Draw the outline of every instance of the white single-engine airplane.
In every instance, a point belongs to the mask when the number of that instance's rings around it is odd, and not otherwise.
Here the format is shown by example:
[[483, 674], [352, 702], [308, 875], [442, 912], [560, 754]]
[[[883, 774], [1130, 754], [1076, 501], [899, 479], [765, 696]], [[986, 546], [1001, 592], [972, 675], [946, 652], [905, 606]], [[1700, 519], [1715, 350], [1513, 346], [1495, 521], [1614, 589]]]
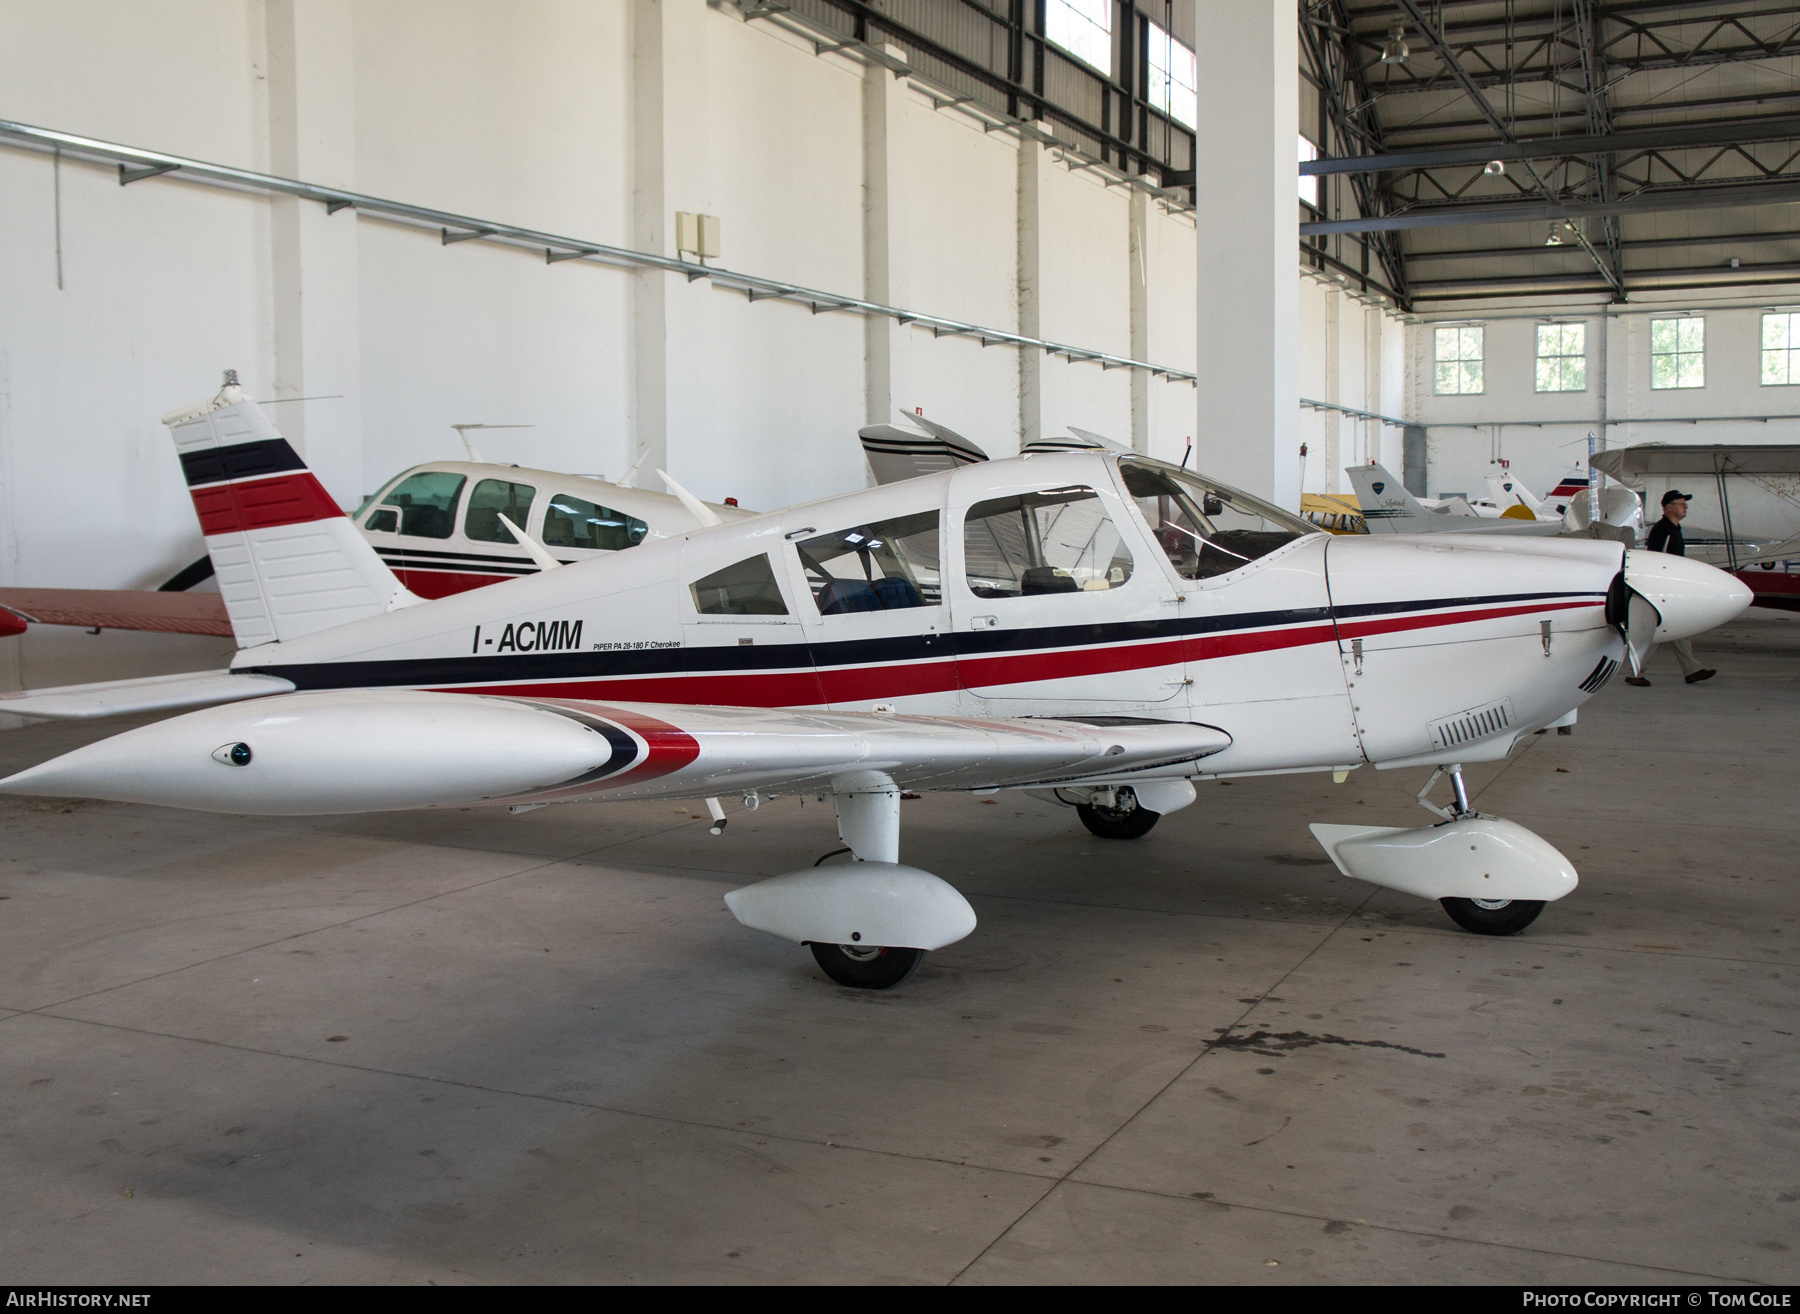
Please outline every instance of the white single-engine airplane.
[[[1074, 805], [1096, 835], [1129, 839], [1195, 799], [1196, 778], [1415, 766], [1451, 776], [1455, 802], [1420, 829], [1319, 824], [1312, 830], [1345, 874], [1440, 902], [1461, 926], [1491, 935], [1517, 932], [1577, 883], [1569, 861], [1526, 828], [1470, 809], [1461, 766], [1505, 757], [1524, 735], [1558, 724], [1649, 644], [1709, 630], [1747, 606], [1748, 590], [1711, 566], [1606, 542], [1334, 537], [1250, 496], [1160, 462], [1097, 447], [982, 462], [718, 526], [432, 602], [408, 593], [251, 402], [219, 399], [170, 417], [241, 649], [228, 671], [4, 695], [0, 710], [57, 718], [227, 702], [101, 740], [0, 781], [0, 790], [270, 815], [643, 798], [704, 798], [721, 826], [720, 795], [831, 794], [853, 863], [795, 871], [730, 893], [725, 901], [741, 923], [808, 946], [827, 975], [848, 986], [887, 987], [976, 925], [970, 904], [944, 880], [899, 862], [901, 791], [1034, 789]], [[274, 473], [239, 474], [234, 457], [250, 443], [279, 458]]]
[[[1485, 516], [1463, 498], [1441, 499], [1429, 505], [1414, 496], [1385, 468], [1374, 462], [1345, 468], [1356, 490], [1366, 527], [1371, 534], [1447, 533], [1537, 537], [1598, 537], [1636, 540], [1636, 527], [1641, 524], [1641, 504], [1636, 494], [1625, 488], [1611, 488], [1576, 498], [1562, 515], [1551, 517], [1538, 513], [1520, 499], [1504, 510], [1490, 508]], [[1507, 496], [1515, 496], [1516, 487], [1510, 479], [1496, 482]]]

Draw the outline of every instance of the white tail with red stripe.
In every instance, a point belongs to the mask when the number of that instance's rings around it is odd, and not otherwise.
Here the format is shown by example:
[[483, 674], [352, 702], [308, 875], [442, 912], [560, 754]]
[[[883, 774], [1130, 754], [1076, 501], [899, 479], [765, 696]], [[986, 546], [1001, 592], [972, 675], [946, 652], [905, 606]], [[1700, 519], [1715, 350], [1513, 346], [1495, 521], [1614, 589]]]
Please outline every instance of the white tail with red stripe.
[[296, 638], [421, 601], [400, 583], [267, 417], [235, 386], [227, 386], [213, 399], [163, 416], [174, 438], [236, 639], [242, 649]]

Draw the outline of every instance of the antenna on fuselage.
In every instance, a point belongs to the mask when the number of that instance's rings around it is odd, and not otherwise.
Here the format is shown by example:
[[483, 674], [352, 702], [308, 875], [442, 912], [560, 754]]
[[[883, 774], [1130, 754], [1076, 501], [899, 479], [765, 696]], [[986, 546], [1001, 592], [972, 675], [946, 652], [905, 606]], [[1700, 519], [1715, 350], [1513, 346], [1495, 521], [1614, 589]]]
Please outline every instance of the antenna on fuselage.
[[536, 427], [532, 425], [509, 424], [463, 423], [449, 426], [457, 432], [467, 451], [470, 461], [479, 464], [487, 464], [485, 457], [480, 453], [468, 436], [469, 430], [508, 429], [523, 429]]

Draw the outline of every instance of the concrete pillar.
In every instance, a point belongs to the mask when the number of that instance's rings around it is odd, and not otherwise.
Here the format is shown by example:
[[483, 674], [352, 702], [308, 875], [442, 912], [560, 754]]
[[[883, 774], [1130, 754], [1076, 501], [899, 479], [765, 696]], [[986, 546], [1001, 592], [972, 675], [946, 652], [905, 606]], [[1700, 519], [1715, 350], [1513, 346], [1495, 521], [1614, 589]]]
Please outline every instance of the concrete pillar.
[[1198, 43], [1197, 211], [1200, 273], [1196, 455], [1198, 468], [1290, 508], [1297, 508], [1300, 490], [1298, 394], [1298, 214], [1296, 159], [1298, 128], [1297, 33], [1293, 6], [1251, 2], [1208, 6], [1205, 38]]
[[[664, 254], [672, 244], [673, 213], [667, 205], [666, 114], [664, 47], [666, 7], [662, 0], [636, 0], [632, 12], [632, 105], [631, 128], [632, 190], [630, 246], [637, 250]], [[638, 485], [663, 491], [653, 471], [668, 468], [668, 318], [666, 274], [648, 269], [632, 273], [631, 312], [632, 391], [629, 416], [634, 437], [631, 461], [638, 462]]]
[[[1364, 306], [1363, 314], [1364, 409], [1377, 414], [1391, 414], [1384, 403], [1382, 384], [1382, 365], [1383, 315], [1378, 307]], [[1378, 421], [1363, 421], [1365, 440], [1364, 449], [1369, 459], [1375, 459], [1392, 468], [1390, 457], [1398, 454], [1388, 450], [1399, 435]]]
[[[1042, 302], [1041, 205], [1044, 172], [1050, 165], [1042, 142], [1021, 137], [1017, 160], [1017, 330], [1023, 337], [1042, 338]], [[1019, 445], [1043, 438], [1043, 398], [1045, 357], [1041, 349], [1023, 348], [1019, 349]]]
[[[881, 65], [866, 66], [863, 87], [863, 188], [864, 298], [883, 305], [908, 306], [911, 301], [909, 281], [894, 240], [901, 224], [897, 205], [907, 180], [897, 176], [892, 142], [901, 125], [906, 85], [902, 76]], [[909, 329], [887, 316], [869, 316], [864, 319], [865, 355], [865, 416], [868, 423], [893, 423], [898, 413], [912, 406], [908, 363], [912, 344]], [[889, 45], [885, 51], [897, 59], [905, 58], [903, 49]]]
[[[718, 213], [711, 187], [710, 136], [705, 120], [708, 46], [704, 28], [709, 12], [704, 0], [634, 0], [632, 11], [632, 162], [631, 247], [656, 254], [676, 257], [675, 212]], [[680, 274], [641, 269], [631, 276], [633, 461], [642, 457], [637, 482], [641, 487], [665, 491], [654, 471], [664, 469], [704, 499], [718, 498], [724, 491], [711, 487], [703, 463], [707, 450], [721, 438], [714, 430], [713, 392], [694, 383], [707, 374], [711, 358], [712, 320], [709, 301], [720, 294], [706, 281], [690, 284]], [[731, 216], [721, 216], [724, 252], [719, 263], [730, 264]]]
[[[1343, 298], [1336, 289], [1326, 288], [1324, 294], [1324, 312], [1323, 335], [1324, 340], [1323, 401], [1332, 404], [1341, 404], [1341, 306]], [[1329, 410], [1322, 412], [1323, 441], [1327, 474], [1325, 492], [1340, 492], [1343, 465], [1354, 459], [1354, 454], [1344, 452], [1342, 440], [1345, 418], [1340, 412]]]
[[[1144, 192], [1133, 190], [1130, 196], [1128, 211], [1129, 237], [1129, 285], [1130, 355], [1133, 360], [1150, 360], [1148, 265], [1149, 198]], [[1148, 455], [1150, 450], [1150, 372], [1143, 369], [1132, 369], [1130, 390], [1131, 446], [1135, 451]]]
[[[271, 200], [271, 259], [275, 398], [330, 397], [326, 400], [288, 402], [270, 407], [273, 420], [340, 504], [353, 508], [371, 488], [363, 466], [358, 241], [355, 214], [347, 209], [330, 216], [318, 203], [292, 198]], [[356, 186], [353, 25], [351, 0], [265, 0], [270, 169], [275, 175], [349, 189]]]

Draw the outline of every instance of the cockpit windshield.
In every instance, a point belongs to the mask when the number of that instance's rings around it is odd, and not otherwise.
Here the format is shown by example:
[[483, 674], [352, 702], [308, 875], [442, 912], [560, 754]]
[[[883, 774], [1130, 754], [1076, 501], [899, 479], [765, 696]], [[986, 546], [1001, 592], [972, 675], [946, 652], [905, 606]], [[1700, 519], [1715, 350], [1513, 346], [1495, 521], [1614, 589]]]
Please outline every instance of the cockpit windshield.
[[1165, 465], [1126, 458], [1118, 464], [1124, 483], [1149, 528], [1182, 579], [1204, 579], [1229, 573], [1302, 536], [1319, 532], [1300, 518], [1242, 492]]

